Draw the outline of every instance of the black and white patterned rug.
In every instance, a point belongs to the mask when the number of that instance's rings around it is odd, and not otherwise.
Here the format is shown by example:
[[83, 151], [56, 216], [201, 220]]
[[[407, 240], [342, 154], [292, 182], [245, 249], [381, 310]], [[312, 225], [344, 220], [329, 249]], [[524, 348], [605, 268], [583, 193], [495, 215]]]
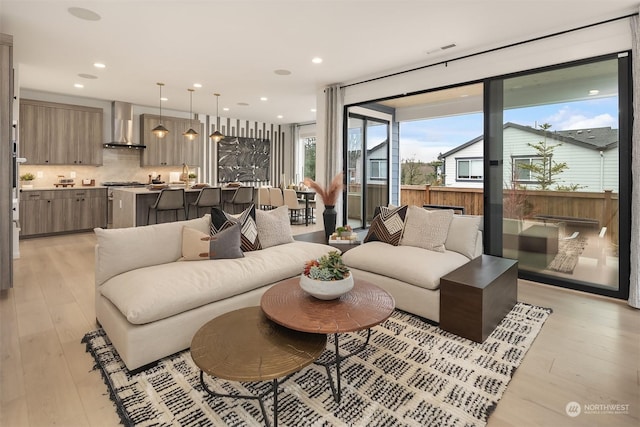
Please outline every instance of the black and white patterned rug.
[[[484, 343], [479, 344], [443, 331], [418, 317], [396, 310], [388, 320], [373, 329], [369, 345], [364, 351], [342, 362], [342, 404], [336, 405], [328, 383], [324, 366], [312, 365], [295, 374], [279, 387], [279, 425], [291, 426], [484, 426], [506, 389], [509, 382], [552, 310], [518, 303]], [[102, 373], [123, 424], [130, 426], [255, 426], [265, 424], [257, 401], [250, 400], [209, 397], [199, 384], [199, 370], [194, 364], [187, 350], [161, 360], [156, 366], [131, 376], [103, 331], [99, 329], [85, 335], [83, 339]], [[208, 385], [220, 393], [238, 394], [260, 393], [270, 387], [270, 383], [239, 383], [209, 378]], [[348, 352], [366, 339], [366, 332], [340, 335], [340, 349]], [[272, 416], [272, 397], [265, 398], [268, 415]], [[321, 358], [329, 357], [334, 346], [332, 341]]]

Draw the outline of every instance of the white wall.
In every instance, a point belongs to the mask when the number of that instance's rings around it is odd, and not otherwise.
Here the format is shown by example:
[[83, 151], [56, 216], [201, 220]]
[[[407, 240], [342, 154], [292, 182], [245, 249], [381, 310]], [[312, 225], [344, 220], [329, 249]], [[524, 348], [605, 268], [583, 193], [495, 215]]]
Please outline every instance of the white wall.
[[[541, 40], [469, 58], [431, 67], [344, 88], [344, 105], [362, 102], [450, 85], [458, 84], [540, 67], [568, 62], [631, 49], [631, 33], [628, 19], [618, 21]], [[504, 45], [511, 44], [514, 40], [504, 40]], [[356, 79], [352, 82], [345, 82], [345, 84], [356, 83], [360, 80]]]

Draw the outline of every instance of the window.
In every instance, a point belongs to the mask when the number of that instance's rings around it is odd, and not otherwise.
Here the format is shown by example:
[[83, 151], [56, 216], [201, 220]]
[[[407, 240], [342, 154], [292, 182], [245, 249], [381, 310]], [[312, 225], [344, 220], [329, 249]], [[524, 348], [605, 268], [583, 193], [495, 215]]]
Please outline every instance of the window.
[[387, 163], [386, 159], [370, 159], [370, 179], [378, 179], [383, 180], [387, 178]]
[[535, 182], [536, 180], [535, 176], [539, 172], [535, 172], [543, 166], [543, 159], [540, 157], [528, 157], [524, 158], [520, 157], [521, 158], [514, 158], [512, 166], [514, 173], [514, 181], [519, 182]]
[[473, 159], [456, 159], [457, 180], [483, 180], [483, 169], [484, 167], [482, 158], [475, 158]]

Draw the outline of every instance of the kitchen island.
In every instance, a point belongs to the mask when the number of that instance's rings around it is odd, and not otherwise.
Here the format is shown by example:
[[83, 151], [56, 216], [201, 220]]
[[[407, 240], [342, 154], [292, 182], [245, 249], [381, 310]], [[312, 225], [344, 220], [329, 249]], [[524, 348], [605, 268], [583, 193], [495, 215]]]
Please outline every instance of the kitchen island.
[[[124, 187], [117, 187], [113, 189], [113, 215], [112, 228], [123, 228], [147, 225], [148, 208], [155, 203], [161, 190], [153, 190], [146, 187], [136, 187], [132, 188]], [[158, 214], [158, 223], [176, 221], [175, 216], [175, 211], [160, 211]], [[191, 203], [195, 202], [200, 192], [200, 189], [186, 188], [185, 193], [187, 206]], [[231, 200], [236, 188], [222, 188], [222, 200], [227, 201]], [[178, 220], [184, 220], [184, 214], [178, 213]], [[196, 215], [192, 207], [190, 215], [193, 219]], [[151, 223], [154, 223], [155, 214], [152, 214]], [[185, 188], [180, 185], [169, 188]]]

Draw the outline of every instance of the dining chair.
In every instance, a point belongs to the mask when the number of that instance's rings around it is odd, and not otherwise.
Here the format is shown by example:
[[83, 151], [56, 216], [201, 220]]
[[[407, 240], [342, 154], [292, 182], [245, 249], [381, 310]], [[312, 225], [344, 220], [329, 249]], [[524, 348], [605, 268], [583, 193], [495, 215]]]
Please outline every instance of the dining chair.
[[270, 200], [270, 194], [269, 187], [260, 187], [258, 193], [258, 199], [259, 207], [264, 210], [268, 210], [271, 209]]
[[193, 206], [196, 212], [196, 217], [198, 217], [200, 208], [222, 207], [221, 192], [221, 187], [206, 187], [201, 189], [199, 194], [195, 202], [191, 203], [187, 207], [187, 218], [189, 218], [190, 208]]
[[232, 212], [230, 213], [235, 213], [236, 207], [240, 205], [243, 210], [254, 202], [254, 187], [250, 186], [242, 186], [237, 188], [231, 200], [225, 203], [232, 205]]
[[280, 206], [283, 206], [284, 204], [283, 194], [281, 189], [277, 187], [271, 187], [269, 189], [270, 201], [270, 205], [272, 208], [276, 208]]
[[288, 207], [292, 223], [300, 217], [300, 213], [305, 211], [305, 204], [298, 200], [296, 191], [292, 189], [284, 189], [283, 194], [284, 204]]
[[153, 209], [155, 212], [155, 223], [158, 224], [158, 211], [175, 211], [176, 221], [179, 221], [178, 211], [182, 210], [185, 220], [187, 217], [187, 213], [185, 199], [185, 193], [184, 189], [180, 188], [178, 189], [162, 189], [159, 194], [154, 204], [148, 208], [147, 223], [148, 225], [150, 222], [150, 214]]

